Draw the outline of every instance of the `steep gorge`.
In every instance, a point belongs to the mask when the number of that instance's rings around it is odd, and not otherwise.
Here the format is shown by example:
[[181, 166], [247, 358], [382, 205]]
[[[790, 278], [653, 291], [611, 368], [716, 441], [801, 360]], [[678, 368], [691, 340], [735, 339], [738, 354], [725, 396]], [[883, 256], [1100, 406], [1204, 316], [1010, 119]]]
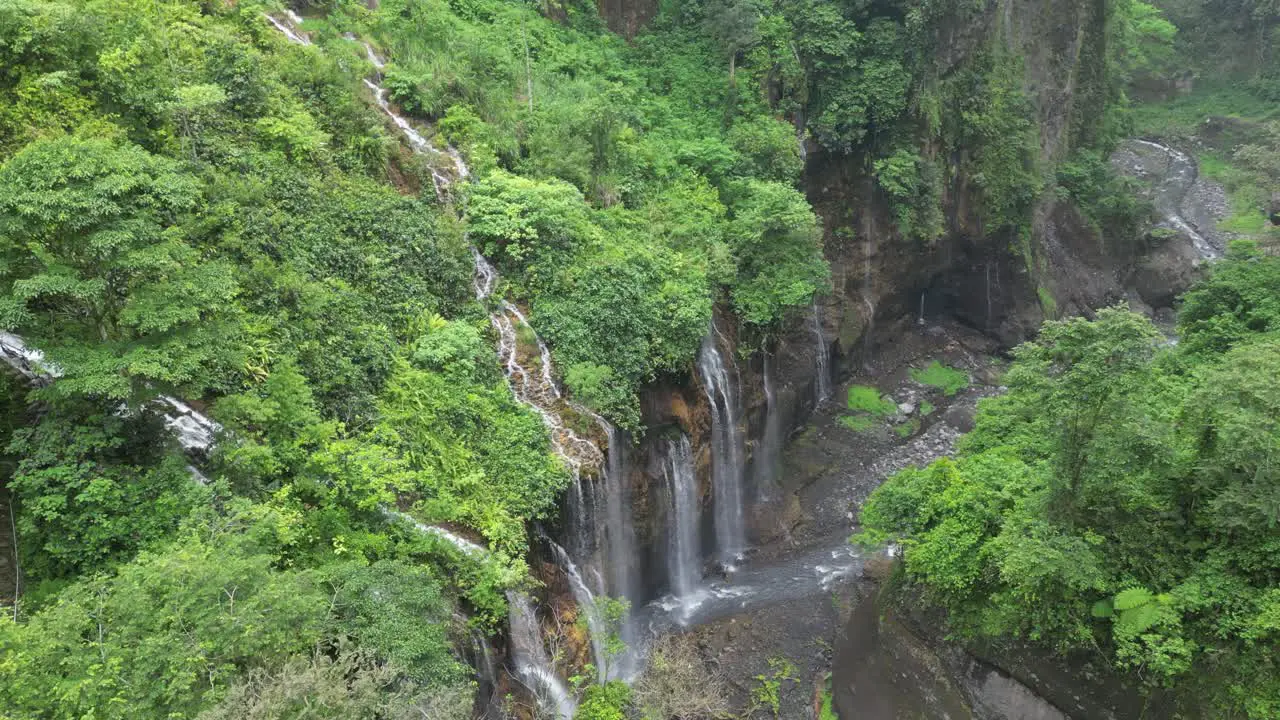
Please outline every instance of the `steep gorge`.
[[[792, 534], [800, 522], [796, 487], [777, 475], [772, 437], [791, 437], [811, 422], [826, 392], [828, 365], [839, 380], [855, 375], [876, 385], [903, 371], [903, 364], [945, 352], [956, 342], [907, 341], [915, 350], [903, 350], [903, 334], [964, 338], [960, 346], [996, 354], [1031, 336], [1045, 318], [1085, 314], [1109, 304], [1130, 301], [1147, 312], [1167, 316], [1171, 301], [1191, 284], [1204, 257], [1196, 230], [1174, 227], [1175, 235], [1136, 249], [1105, 237], [1072, 201], [1055, 192], [1051, 180], [1031, 206], [1027, 226], [985, 233], [981, 193], [963, 148], [946, 152], [942, 137], [920, 137], [920, 153], [939, 156], [946, 180], [940, 199], [946, 227], [937, 239], [922, 241], [900, 235], [890, 199], [878, 185], [868, 156], [833, 151], [808, 141], [803, 184], [824, 225], [824, 252], [833, 270], [832, 292], [815, 300], [812, 317], [795, 314], [774, 342], [745, 358], [727, 347], [725, 356], [736, 355], [747, 471], [738, 470], [748, 502], [748, 553], [743, 573], [795, 561], [791, 574], [818, 575], [818, 581], [798, 596], [759, 594], [749, 579], [716, 576], [716, 548], [722, 548], [719, 471], [728, 460], [717, 453], [717, 387], [704, 388], [706, 372], [692, 378], [693, 387], [666, 382], [649, 385], [642, 393], [646, 433], [628, 463], [646, 602], [670, 592], [680, 627], [716, 622], [732, 615], [750, 624], [753, 612], [771, 618], [769, 604], [825, 592], [861, 571], [860, 561], [824, 577], [821, 570], [832, 563], [822, 546], [798, 545]], [[1039, 175], [1051, 178], [1057, 164], [1088, 142], [1102, 105], [1106, 7], [1101, 2], [991, 2], [962, 22], [944, 23], [934, 44], [936, 73], [943, 78], [973, 55], [994, 48], [1022, 59], [1022, 86], [1030, 102], [1038, 155], [1032, 160]], [[998, 670], [988, 667], [990, 696], [955, 694], [956, 702], [989, 704], [972, 710], [979, 717], [1029, 717], [1039, 700]], [[692, 458], [700, 511], [694, 534], [680, 527], [682, 511], [673, 481], [682, 452]], [[700, 539], [703, 591], [690, 590], [689, 537]], [[788, 647], [763, 642], [744, 652], [755, 659], [735, 666], [765, 669], [765, 658]], [[841, 633], [836, 615], [818, 625], [831, 640]], [[911, 458], [925, 462], [950, 446], [946, 442]], [[733, 334], [716, 332], [720, 343], [733, 346]], [[941, 712], [948, 701], [922, 708], [926, 713]], [[709, 598], [711, 609], [700, 617], [694, 610]], [[857, 717], [891, 717], [865, 708]], [[793, 697], [792, 714], [809, 704]], [[1063, 693], [1052, 681], [1039, 692]], [[830, 527], [837, 542], [848, 531]], [[980, 356], [972, 369], [985, 373]], [[678, 448], [692, 439], [692, 450]]]
[[[330, 62], [329, 99], [353, 85], [356, 106], [336, 115], [373, 120], [337, 163], [401, 191], [429, 226], [387, 241], [398, 250], [430, 237], [453, 276], [439, 295], [412, 295], [386, 317], [360, 326], [380, 355], [346, 363], [373, 378], [349, 406], [323, 412], [350, 425], [322, 425], [307, 384], [329, 367], [297, 373], [290, 359], [233, 358], [225, 377], [188, 384], [201, 411], [241, 385], [250, 389], [210, 413], [238, 422], [227, 446], [250, 458], [245, 471], [219, 457], [220, 469], [255, 497], [300, 505], [283, 528], [338, 496], [343, 518], [307, 538], [325, 563], [362, 541], [355, 563], [426, 558], [451, 594], [448, 638], [477, 672], [480, 712], [498, 713], [509, 693], [540, 695], [545, 712], [568, 718], [579, 699], [569, 680], [594, 665], [598, 680], [637, 678], [656, 635], [686, 634], [727, 675], [736, 707], [758, 703], [750, 679], [778, 672], [783, 718], [812, 712], [849, 615], [863, 620], [892, 557], [857, 552], [846, 542], [862, 498], [892, 471], [950, 453], [980, 397], [999, 392], [998, 357], [1049, 317], [1083, 313], [1122, 300], [1160, 316], [1197, 273], [1209, 220], [1186, 205], [1185, 157], [1173, 148], [1130, 142], [1116, 167], [1150, 180], [1168, 232], [1122, 243], [1056, 182], [1055, 171], [1074, 151], [1097, 144], [1108, 91], [1106, 2], [852, 3], [846, 10], [869, 40], [839, 59], [769, 36], [766, 61], [746, 62], [735, 39], [709, 19], [671, 18], [657, 4], [621, 1], [593, 9], [634, 47], [602, 33], [575, 8], [547, 7], [541, 12], [579, 35], [571, 52], [530, 8], [492, 4], [521, 40], [498, 43], [512, 82], [487, 99], [480, 76], [461, 73], [443, 84], [468, 102], [447, 106], [419, 37], [431, 34], [410, 2], [382, 15], [246, 8], [185, 9], [208, 23], [288, 46], [279, 84], [311, 91], [310, 66]], [[666, 113], [667, 78], [637, 80], [613, 66], [607, 102], [593, 106], [595, 86], [547, 102], [561, 84], [644, 50], [649, 21], [665, 27], [667, 51], [689, 38], [697, 62], [727, 51], [729, 90], [719, 69], [709, 74], [729, 113], [671, 93], [698, 111], [680, 132], [705, 133], [652, 165], [625, 166], [642, 155], [643, 115], [618, 117], [647, 82], [649, 121]], [[324, 262], [367, 282], [372, 307], [392, 283], [376, 273], [401, 261], [367, 248], [337, 254], [335, 238], [382, 236], [358, 228], [318, 232], [301, 265], [328, 283], [316, 296], [337, 296], [346, 286]], [[288, 119], [260, 117], [251, 136], [270, 146], [271, 163], [297, 163], [327, 182], [329, 137], [295, 100]], [[190, 155], [193, 168], [223, 157], [199, 144], [198, 124], [225, 100], [214, 82], [163, 106], [181, 132], [157, 131], [156, 146]], [[818, 290], [812, 215], [792, 185], [802, 161], [800, 187], [818, 214], [831, 285]], [[937, 359], [973, 379], [959, 394], [916, 378]], [[872, 387], [878, 421], [844, 414], [847, 383]], [[1005, 658], [984, 659], [978, 685], [1035, 699], [998, 670]], [[265, 440], [277, 408], [303, 408], [297, 428]], [[203, 416], [164, 394], [179, 436]], [[473, 17], [431, 5], [459, 29], [502, 34]], [[369, 453], [356, 463], [317, 451], [335, 438]], [[676, 221], [708, 209], [705, 247]], [[280, 318], [292, 317], [296, 277], [282, 271]], [[243, 260], [237, 231], [202, 250]], [[882, 94], [855, 111], [840, 92], [865, 85]], [[266, 356], [300, 340], [253, 334]], [[257, 266], [274, 263], [280, 242], [269, 234]], [[565, 59], [589, 46], [583, 36], [609, 49], [598, 57]], [[979, 663], [956, 650], [944, 676]], [[468, 410], [497, 395], [498, 419]], [[316, 497], [293, 501], [292, 471]], [[507, 464], [505, 441], [522, 444], [521, 464]], [[302, 401], [273, 405], [293, 381]], [[354, 382], [340, 378], [324, 387], [338, 397]], [[335, 475], [334, 468], [358, 468], [374, 479]], [[931, 709], [975, 700], [961, 691]], [[698, 75], [678, 92], [712, 85]], [[27, 352], [0, 342], [8, 361]], [[470, 574], [495, 557], [510, 564]], [[778, 231], [773, 214], [799, 221]], [[863, 622], [863, 635], [894, 634]], [[552, 68], [534, 84], [534, 63]], [[273, 205], [262, 216], [293, 218]], [[768, 254], [785, 241], [792, 256]]]

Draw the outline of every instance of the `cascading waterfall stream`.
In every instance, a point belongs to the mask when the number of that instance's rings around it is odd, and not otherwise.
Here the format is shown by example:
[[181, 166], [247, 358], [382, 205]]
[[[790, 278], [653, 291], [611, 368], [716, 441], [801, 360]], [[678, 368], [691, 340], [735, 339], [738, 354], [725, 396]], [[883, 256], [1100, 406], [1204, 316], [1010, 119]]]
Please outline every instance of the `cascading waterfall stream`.
[[782, 420], [773, 381], [773, 355], [768, 352], [763, 352], [763, 386], [766, 403], [764, 428], [759, 441], [753, 453], [753, 466], [755, 498], [757, 502], [764, 502], [770, 499], [780, 474], [783, 433]]
[[611, 662], [611, 669], [616, 666], [616, 676], [623, 679], [631, 679], [638, 670], [639, 641], [635, 610], [641, 599], [638, 589], [640, 585], [636, 563], [637, 554], [631, 491], [628, 482], [629, 473], [626, 464], [626, 436], [624, 432], [606, 424], [606, 431], [609, 441], [606, 472], [604, 476], [605, 508], [605, 523], [597, 526], [602, 529], [607, 579], [607, 591], [612, 597], [627, 601], [630, 606], [619, 630], [621, 639], [628, 649]]
[[812, 306], [812, 324], [815, 340], [815, 357], [816, 369], [815, 382], [817, 398], [817, 402], [821, 403], [830, 397], [832, 390], [831, 385], [832, 381], [829, 366], [829, 347], [824, 334], [818, 303], [815, 296]]
[[1166, 156], [1169, 169], [1165, 178], [1156, 188], [1155, 206], [1170, 228], [1186, 235], [1202, 258], [1211, 259], [1220, 257], [1223, 253], [1221, 237], [1206, 237], [1207, 229], [1204, 233], [1187, 218], [1184, 203], [1199, 177], [1199, 168], [1195, 160], [1179, 150], [1153, 142], [1139, 139], [1128, 142], [1153, 150]]
[[270, 14], [264, 14], [264, 16], [270, 24], [292, 42], [302, 45], [311, 45], [310, 41], [308, 37], [298, 29], [303, 19], [291, 10], [285, 10], [285, 20], [282, 20]]
[[[207, 457], [222, 426], [178, 399], [162, 394], [151, 403], [151, 407], [163, 416], [166, 428], [172, 433], [185, 453], [191, 456]], [[61, 376], [61, 368], [45, 360], [43, 352], [27, 346], [21, 337], [7, 332], [0, 332], [0, 362], [3, 362], [33, 385], [43, 385]], [[203, 483], [208, 481], [194, 466], [188, 466], [189, 470], [194, 478]]]
[[533, 604], [526, 595], [512, 591], [506, 594], [510, 610], [509, 623], [512, 659], [519, 678], [537, 698], [541, 706], [553, 709], [561, 720], [572, 720], [576, 706], [566, 686], [556, 674], [550, 657], [543, 643]]
[[698, 356], [698, 367], [703, 387], [711, 408], [712, 434], [711, 438], [714, 521], [718, 557], [723, 564], [730, 567], [739, 559], [745, 547], [743, 496], [743, 447], [739, 424], [740, 412], [735, 387], [730, 377], [729, 368], [719, 350], [714, 326], [705, 338]]
[[[617, 596], [630, 598], [634, 585], [628, 569], [635, 549], [629, 507], [621, 492], [625, 479], [620, 436], [599, 416], [563, 397], [554, 379], [550, 350], [535, 332], [531, 332], [537, 349], [537, 370], [526, 366], [522, 357], [518, 327], [534, 330], [522, 311], [507, 299], [499, 299], [489, 318], [498, 336], [498, 354], [514, 396], [523, 404], [538, 413], [550, 433], [553, 450], [571, 472], [577, 505], [582, 508], [595, 507], [594, 490], [588, 491], [583, 477], [587, 471], [604, 473], [607, 492], [608, 531], [595, 534], [607, 534], [611, 577], [615, 578], [608, 589]], [[530, 598], [511, 593], [509, 622], [517, 671], [544, 703], [549, 703], [565, 718], [571, 718], [574, 707], [570, 695], [558, 677], [542, 643]], [[455, 177], [432, 165], [431, 172], [437, 198], [444, 201], [452, 184], [471, 175], [460, 153], [451, 145], [440, 151], [392, 107], [381, 81], [386, 62], [368, 43], [362, 43], [368, 60], [376, 70], [375, 77], [363, 79], [379, 108], [389, 117], [415, 152], [448, 159]], [[569, 578], [577, 601], [588, 616], [597, 667], [602, 667], [602, 646], [606, 629], [601, 626], [592, 590], [567, 551], [553, 544], [557, 557]], [[488, 302], [500, 283], [497, 271], [475, 246], [470, 247], [475, 266], [473, 288], [477, 301]], [[594, 440], [580, 435], [562, 419], [566, 411], [595, 422], [610, 438], [609, 461]], [[297, 28], [302, 19], [289, 12], [284, 20], [267, 14], [267, 20], [293, 42], [310, 45], [310, 39]], [[486, 552], [480, 547], [446, 530], [414, 522], [422, 530], [448, 540], [467, 553]], [[583, 511], [588, 517], [570, 519], [572, 525], [585, 526], [596, 513]], [[600, 572], [592, 568], [592, 576], [603, 586]], [[631, 632], [631, 618], [627, 618], [622, 632]]]
[[610, 659], [606, 653], [604, 642], [608, 633], [595, 596], [582, 577], [576, 565], [564, 548], [548, 538], [547, 541], [569, 580], [571, 590], [579, 611], [586, 620], [589, 632], [593, 658], [597, 671], [608, 677]]
[[681, 618], [687, 618], [695, 607], [698, 588], [701, 578], [701, 552], [699, 539], [697, 491], [690, 440], [682, 434], [678, 441], [668, 439], [663, 469], [668, 505], [668, 539], [667, 566], [671, 591], [681, 609]]

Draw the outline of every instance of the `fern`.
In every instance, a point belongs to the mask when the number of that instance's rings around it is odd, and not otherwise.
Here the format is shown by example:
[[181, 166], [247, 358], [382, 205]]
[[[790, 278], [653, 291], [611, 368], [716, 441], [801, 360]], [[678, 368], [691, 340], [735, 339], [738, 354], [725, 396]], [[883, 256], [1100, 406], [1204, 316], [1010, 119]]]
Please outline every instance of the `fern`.
[[1134, 609], [1152, 603], [1155, 598], [1149, 591], [1141, 587], [1136, 587], [1127, 589], [1116, 595], [1113, 602], [1113, 606], [1116, 610], [1121, 612]]

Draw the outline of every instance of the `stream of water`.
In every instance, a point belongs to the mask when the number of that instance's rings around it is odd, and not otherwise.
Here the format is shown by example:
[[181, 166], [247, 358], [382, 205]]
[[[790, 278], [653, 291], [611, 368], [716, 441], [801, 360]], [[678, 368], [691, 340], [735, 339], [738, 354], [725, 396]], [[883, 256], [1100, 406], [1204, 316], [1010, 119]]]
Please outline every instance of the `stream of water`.
[[[499, 337], [498, 354], [514, 396], [522, 403], [539, 414], [550, 433], [553, 449], [572, 473], [575, 488], [581, 495], [584, 471], [604, 472], [606, 457], [595, 442], [571, 429], [561, 416], [567, 411], [589, 418], [608, 431], [603, 419], [564, 399], [555, 382], [549, 347], [539, 338], [520, 309], [506, 299], [499, 299], [489, 318]], [[509, 593], [509, 626], [515, 671], [544, 705], [565, 718], [572, 718], [574, 704], [543, 645], [532, 601], [525, 595]], [[455, 177], [433, 164], [431, 170], [436, 197], [443, 202], [453, 182], [466, 179], [471, 174], [457, 149], [439, 150], [391, 105], [386, 89], [381, 85], [381, 72], [387, 63], [365, 42], [366, 56], [377, 71], [375, 77], [363, 79], [378, 106], [399, 130], [414, 152], [448, 159]], [[561, 565], [570, 581], [575, 597], [590, 622], [593, 648], [599, 664], [604, 629], [600, 627], [594, 596], [577, 565], [563, 548], [551, 543]], [[473, 287], [477, 301], [488, 302], [501, 281], [495, 269], [476, 247], [470, 248], [475, 264]], [[298, 28], [301, 19], [289, 12], [283, 18], [267, 14], [266, 19], [292, 42], [310, 45], [309, 38]], [[413, 522], [418, 528], [451, 542], [468, 554], [484, 552], [483, 548], [444, 529]], [[532, 358], [537, 367], [527, 366], [523, 356], [519, 328], [527, 328], [537, 352]]]
[[507, 596], [510, 609], [509, 622], [511, 653], [517, 676], [538, 700], [539, 705], [556, 712], [561, 720], [571, 720], [576, 710], [576, 705], [565, 684], [554, 671], [554, 666], [544, 644], [532, 601], [524, 594], [508, 591]]
[[667, 499], [667, 564], [669, 584], [682, 618], [688, 618], [694, 609], [695, 598], [701, 579], [701, 555], [698, 510], [697, 484], [694, 472], [691, 445], [688, 437], [682, 434], [679, 439], [666, 441], [666, 451], [663, 467], [664, 481]]
[[743, 446], [740, 425], [740, 410], [735, 384], [718, 346], [714, 325], [702, 343], [697, 363], [701, 381], [711, 409], [712, 431], [711, 436], [713, 506], [717, 554], [722, 564], [730, 568], [739, 560], [746, 544], [745, 540], [743, 494]]
[[759, 440], [755, 446], [752, 455], [754, 498], [756, 503], [764, 503], [771, 500], [780, 475], [784, 428], [774, 383], [773, 354], [766, 351], [763, 355], [762, 381], [766, 404], [764, 426]]
[[[1200, 204], [1201, 194], [1194, 192], [1201, 187], [1198, 164], [1192, 157], [1174, 148], [1144, 139], [1131, 139], [1122, 144], [1117, 158], [1125, 152], [1133, 153], [1135, 158], [1144, 152], [1153, 153], [1163, 158], [1165, 166], [1163, 173], [1153, 184], [1154, 203], [1165, 224], [1188, 238], [1203, 259], [1213, 259], [1223, 255], [1224, 242], [1215, 228], [1216, 220], [1212, 211]], [[1141, 160], [1137, 160], [1136, 167], [1130, 169], [1141, 175], [1145, 172]]]
[[816, 373], [815, 381], [817, 398], [817, 402], [821, 403], [831, 396], [832, 379], [829, 364], [830, 348], [825, 338], [819, 308], [815, 297], [812, 306], [812, 325], [815, 338], [815, 351]]

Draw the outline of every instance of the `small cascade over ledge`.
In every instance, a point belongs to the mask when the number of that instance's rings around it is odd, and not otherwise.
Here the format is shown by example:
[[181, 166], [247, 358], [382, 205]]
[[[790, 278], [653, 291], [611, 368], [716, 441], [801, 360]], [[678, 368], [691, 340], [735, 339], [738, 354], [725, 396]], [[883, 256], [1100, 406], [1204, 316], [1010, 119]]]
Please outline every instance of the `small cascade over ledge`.
[[509, 623], [512, 657], [518, 679], [523, 682], [538, 701], [539, 705], [555, 712], [560, 720], [571, 720], [576, 711], [576, 706], [566, 686], [557, 675], [543, 641], [533, 604], [526, 595], [512, 591], [506, 594], [510, 610]]
[[688, 436], [682, 434], [678, 440], [667, 440], [663, 469], [663, 476], [667, 506], [667, 555], [666, 562], [670, 590], [680, 610], [681, 619], [687, 619], [695, 607], [697, 591], [702, 578], [697, 486], [694, 470], [691, 446]]
[[[150, 403], [150, 409], [163, 417], [166, 427], [173, 435], [184, 452], [196, 462], [206, 459], [214, 444], [217, 434], [223, 430], [221, 425], [180, 400], [168, 395], [160, 395]], [[62, 375], [62, 370], [56, 365], [47, 361], [42, 351], [29, 347], [21, 337], [8, 332], [0, 332], [0, 360], [30, 384], [36, 386], [46, 385]], [[197, 468], [189, 466], [189, 470], [194, 478], [203, 483], [207, 481]]]
[[815, 296], [812, 306], [812, 315], [811, 320], [815, 341], [815, 384], [816, 400], [819, 404], [831, 397], [832, 389], [832, 374], [830, 368], [830, 347], [825, 337], [819, 307]]
[[783, 449], [784, 435], [783, 421], [776, 390], [774, 386], [774, 355], [765, 350], [762, 354], [762, 380], [765, 402], [765, 419], [762, 432], [754, 447], [752, 454], [753, 498], [755, 503], [762, 503], [771, 499], [777, 486], [781, 471], [781, 457]]
[[741, 424], [741, 410], [738, 400], [736, 380], [737, 370], [731, 353], [727, 364], [717, 342], [723, 339], [713, 323], [710, 331], [704, 340], [698, 356], [698, 371], [711, 411], [711, 438], [713, 506], [717, 556], [724, 565], [731, 566], [738, 561], [746, 547], [743, 492], [744, 468], [743, 458], [744, 452]]

